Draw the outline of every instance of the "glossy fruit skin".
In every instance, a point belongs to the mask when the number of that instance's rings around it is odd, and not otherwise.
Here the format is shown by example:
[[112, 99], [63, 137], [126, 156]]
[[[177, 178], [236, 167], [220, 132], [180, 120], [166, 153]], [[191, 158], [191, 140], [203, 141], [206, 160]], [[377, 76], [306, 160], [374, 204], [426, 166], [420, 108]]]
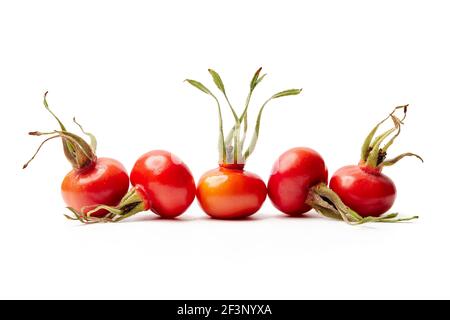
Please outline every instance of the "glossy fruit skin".
[[354, 210], [363, 217], [372, 216], [377, 217], [388, 211], [392, 206], [396, 197], [396, 188], [394, 182], [388, 177], [379, 171], [374, 170], [363, 166], [353, 165], [343, 167], [335, 172], [330, 181], [330, 188], [337, 193], [343, 202], [349, 207]]
[[217, 219], [240, 219], [245, 218], [257, 212], [263, 204], [267, 195], [267, 189], [263, 180], [257, 175], [244, 170], [243, 167], [239, 168], [220, 166], [221, 167], [206, 172], [200, 179], [198, 183], [197, 194], [197, 198], [202, 209], [210, 216]]
[[155, 213], [164, 218], [173, 218], [180, 215], [185, 212], [192, 203], [195, 197], [196, 189], [194, 179], [188, 167], [176, 156], [168, 151], [160, 150], [155, 150], [144, 154], [137, 160], [131, 172], [130, 178], [133, 186], [141, 186], [146, 193], [151, 210]]
[[[61, 186], [62, 196], [67, 206], [71, 207], [78, 211], [85, 213], [96, 206], [102, 204], [113, 206], [117, 205], [123, 196], [127, 193], [129, 185], [129, 178], [126, 170], [122, 164], [116, 160], [108, 158], [98, 158], [86, 168], [70, 171], [64, 178]], [[94, 217], [102, 217], [106, 215], [108, 211], [100, 210], [91, 215]]]
[[312, 208], [305, 203], [309, 192], [309, 189], [320, 182], [327, 183], [328, 171], [324, 161], [320, 154], [312, 149], [303, 147], [298, 147], [289, 150], [282, 154], [274, 164], [268, 183], [268, 195], [275, 207], [284, 213], [293, 216], [298, 216], [308, 211]]

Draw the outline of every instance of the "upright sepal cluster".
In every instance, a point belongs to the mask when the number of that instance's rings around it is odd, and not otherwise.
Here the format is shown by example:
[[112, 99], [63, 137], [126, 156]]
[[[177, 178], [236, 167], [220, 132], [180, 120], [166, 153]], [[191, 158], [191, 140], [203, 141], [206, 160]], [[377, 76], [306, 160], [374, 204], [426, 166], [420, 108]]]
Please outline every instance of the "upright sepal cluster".
[[219, 100], [209, 89], [200, 82], [190, 79], [185, 79], [188, 83], [205, 93], [211, 96], [216, 102], [218, 108], [219, 118], [219, 162], [223, 165], [243, 165], [253, 152], [258, 140], [260, 129], [262, 114], [266, 106], [271, 100], [286, 96], [294, 95], [298, 95], [302, 89], [291, 89], [282, 91], [275, 94], [265, 101], [259, 110], [253, 135], [246, 149], [244, 149], [248, 128], [248, 111], [250, 102], [253, 92], [259, 83], [265, 78], [266, 74], [261, 74], [261, 67], [255, 73], [250, 82], [250, 89], [245, 102], [243, 111], [239, 117], [229, 99], [223, 82], [219, 74], [215, 71], [211, 69], [208, 70], [216, 86], [223, 95], [233, 116], [235, 122], [232, 128], [225, 138], [224, 136], [222, 110]]
[[[381, 171], [383, 167], [393, 165], [405, 157], [412, 156], [416, 157], [423, 162], [423, 159], [417, 154], [409, 152], [403, 153], [393, 158], [386, 159], [388, 149], [394, 142], [396, 138], [400, 135], [401, 127], [404, 123], [409, 105], [403, 105], [395, 108], [388, 116], [378, 123], [376, 125], [369, 133], [364, 142], [361, 149], [361, 154], [360, 165], [377, 171]], [[393, 123], [393, 127], [375, 137], [375, 135], [381, 125], [391, 118]], [[403, 115], [400, 119], [395, 113], [400, 110], [403, 111]], [[390, 139], [382, 146], [383, 142], [390, 137]]]

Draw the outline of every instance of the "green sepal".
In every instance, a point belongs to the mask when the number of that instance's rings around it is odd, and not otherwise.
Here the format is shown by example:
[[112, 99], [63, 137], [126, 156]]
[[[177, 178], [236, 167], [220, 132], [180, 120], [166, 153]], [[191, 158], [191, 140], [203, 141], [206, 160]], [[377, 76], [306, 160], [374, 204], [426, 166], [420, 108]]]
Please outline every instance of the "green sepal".
[[200, 82], [190, 79], [188, 79], [184, 80], [196, 88], [212, 97], [216, 102], [218, 110], [219, 120], [219, 140], [218, 144], [219, 154], [219, 161], [222, 163], [226, 162], [226, 146], [224, 137], [223, 126], [223, 121], [222, 112], [219, 100], [217, 98], [209, 89]]
[[277, 93], [271, 96], [262, 106], [259, 111], [256, 122], [255, 127], [254, 133], [251, 140], [249, 145], [244, 155], [244, 160], [247, 160], [248, 158], [253, 152], [256, 146], [258, 140], [259, 134], [262, 115], [264, 110], [266, 106], [271, 100], [286, 96], [297, 95], [301, 93], [302, 89], [288, 89], [290, 90], [285, 90]]
[[385, 160], [377, 166], [380, 168], [380, 169], [386, 166], [391, 166], [395, 164], [402, 159], [406, 157], [412, 156], [417, 158], [423, 163], [424, 161], [422, 157], [414, 153], [408, 152], [399, 155], [391, 159]]

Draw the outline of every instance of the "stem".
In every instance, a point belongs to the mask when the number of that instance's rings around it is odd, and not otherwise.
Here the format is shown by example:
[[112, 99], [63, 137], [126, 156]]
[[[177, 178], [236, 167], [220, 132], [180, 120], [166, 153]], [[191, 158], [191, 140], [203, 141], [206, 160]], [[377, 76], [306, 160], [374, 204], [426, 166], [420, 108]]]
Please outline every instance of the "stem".
[[356, 212], [344, 204], [338, 195], [324, 183], [319, 183], [310, 189], [306, 202], [309, 205], [322, 215], [327, 217], [342, 220], [351, 225], [357, 225], [372, 222], [394, 223], [397, 222], [408, 221], [419, 218], [415, 216], [404, 218], [400, 218], [396, 219], [397, 213], [385, 215], [380, 217], [362, 217]]

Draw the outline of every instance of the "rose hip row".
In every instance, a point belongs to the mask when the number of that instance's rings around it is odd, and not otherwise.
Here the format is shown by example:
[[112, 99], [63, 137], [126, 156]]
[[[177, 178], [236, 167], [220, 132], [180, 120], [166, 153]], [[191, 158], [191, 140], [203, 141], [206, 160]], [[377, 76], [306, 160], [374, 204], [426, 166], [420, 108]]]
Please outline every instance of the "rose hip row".
[[[92, 134], [85, 131], [77, 121], [73, 119], [83, 133], [90, 138], [90, 144], [78, 135], [68, 131], [61, 121], [51, 110], [44, 94], [44, 106], [58, 122], [60, 129], [48, 132], [29, 132], [30, 135], [46, 137], [35, 153], [24, 166], [25, 169], [47, 141], [57, 138], [61, 138], [65, 155], [74, 168], [65, 176], [61, 188], [63, 198], [73, 215], [66, 218], [87, 223], [120, 221], [139, 212], [149, 210], [164, 218], [174, 218], [186, 212], [196, 196], [203, 211], [213, 218], [222, 219], [238, 219], [247, 217], [257, 212], [268, 196], [277, 209], [291, 216], [300, 215], [312, 209], [327, 217], [339, 219], [351, 224], [360, 224], [368, 222], [395, 222], [411, 220], [418, 217], [397, 218], [397, 214], [385, 214], [392, 206], [396, 197], [396, 189], [393, 181], [381, 172], [385, 166], [391, 166], [406, 156], [414, 156], [422, 160], [418, 155], [408, 152], [386, 160], [387, 150], [399, 135], [406, 116], [407, 106], [397, 107], [370, 131], [363, 144], [359, 164], [342, 167], [332, 176], [328, 187], [328, 170], [320, 154], [309, 148], [299, 147], [288, 150], [276, 160], [267, 184], [257, 175], [244, 170], [245, 163], [254, 150], [258, 139], [263, 111], [270, 101], [286, 96], [299, 94], [302, 89], [292, 89], [279, 92], [269, 97], [259, 110], [251, 139], [245, 149], [248, 126], [248, 109], [254, 90], [265, 77], [260, 67], [251, 79], [249, 91], [242, 113], [238, 115], [230, 102], [221, 77], [212, 69], [208, 70], [215, 84], [223, 96], [234, 118], [234, 125], [227, 135], [224, 134], [221, 105], [218, 98], [203, 84], [187, 78], [188, 83], [210, 96], [216, 102], [219, 118], [219, 167], [205, 173], [200, 179], [196, 187], [194, 179], [188, 167], [175, 155], [167, 151], [155, 150], [142, 155], [136, 162], [129, 177], [123, 165], [115, 159], [96, 157], [96, 139]], [[380, 126], [390, 119], [392, 127], [376, 136]], [[133, 187], [129, 190], [130, 180]], [[397, 116], [399, 112], [403, 113], [401, 117]]]

